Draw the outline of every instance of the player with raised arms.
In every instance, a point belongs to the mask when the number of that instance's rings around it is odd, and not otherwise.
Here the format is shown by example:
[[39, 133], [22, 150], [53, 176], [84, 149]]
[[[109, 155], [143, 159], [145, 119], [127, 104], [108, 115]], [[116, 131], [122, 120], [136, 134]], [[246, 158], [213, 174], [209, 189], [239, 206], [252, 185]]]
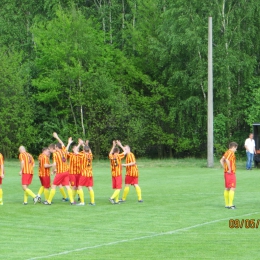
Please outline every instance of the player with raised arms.
[[83, 143], [82, 142], [83, 148], [82, 166], [82, 170], [81, 175], [79, 181], [78, 194], [79, 192], [80, 201], [79, 206], [83, 206], [85, 205], [84, 198], [84, 193], [83, 188], [84, 186], [88, 188], [90, 197], [90, 201], [89, 205], [94, 206], [95, 204], [94, 192], [93, 187], [93, 180], [92, 163], [93, 157], [92, 152], [89, 146], [89, 141], [87, 140], [85, 144]]
[[63, 143], [56, 133], [54, 131], [53, 136], [53, 137], [58, 140], [58, 143], [55, 145], [56, 151], [53, 152], [53, 166], [55, 175], [51, 189], [48, 200], [43, 204], [47, 205], [51, 205], [51, 203], [56, 191], [56, 186], [57, 186], [61, 185], [66, 187], [70, 201], [71, 205], [75, 204], [71, 188], [70, 189], [69, 178], [69, 167], [67, 161], [67, 153], [69, 145], [73, 142], [71, 136], [68, 140], [68, 144], [66, 148]]

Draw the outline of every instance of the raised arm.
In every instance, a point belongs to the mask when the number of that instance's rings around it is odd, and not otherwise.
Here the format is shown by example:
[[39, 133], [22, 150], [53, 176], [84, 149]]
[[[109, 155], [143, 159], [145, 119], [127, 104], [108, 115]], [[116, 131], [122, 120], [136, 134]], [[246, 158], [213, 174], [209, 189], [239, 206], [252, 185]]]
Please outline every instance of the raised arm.
[[116, 144], [124, 151], [125, 149], [121, 143], [120, 140], [116, 140]]
[[85, 144], [88, 148], [90, 153], [92, 153], [91, 149], [89, 145], [89, 140], [87, 140], [86, 139]]
[[128, 152], [128, 151], [127, 147], [125, 147], [121, 144], [120, 140], [116, 140], [116, 144], [122, 149], [124, 154], [127, 154]]
[[[68, 143], [66, 147], [66, 151], [70, 151], [69, 150], [70, 145], [73, 143], [72, 137], [69, 137], [68, 139]], [[63, 146], [64, 146], [64, 145], [63, 144]]]
[[112, 147], [109, 154], [113, 154], [113, 151], [116, 145], [116, 141], [114, 139]]
[[61, 147], [65, 146], [61, 139], [59, 138], [57, 133], [55, 131], [53, 134], [53, 137], [63, 146]]

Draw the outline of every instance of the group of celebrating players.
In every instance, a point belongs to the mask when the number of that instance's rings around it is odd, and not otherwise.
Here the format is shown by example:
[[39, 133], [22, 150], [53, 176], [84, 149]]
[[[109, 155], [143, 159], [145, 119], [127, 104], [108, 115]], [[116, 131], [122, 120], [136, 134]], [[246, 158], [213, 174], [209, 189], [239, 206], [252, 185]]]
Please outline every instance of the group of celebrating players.
[[[69, 152], [69, 148], [73, 142], [71, 136], [68, 140], [68, 143], [66, 147], [59, 137], [57, 133], [53, 133], [53, 137], [58, 141], [56, 144], [51, 144], [47, 147], [42, 149], [42, 153], [38, 156], [39, 168], [39, 177], [41, 185], [37, 195], [28, 187], [32, 182], [35, 163], [33, 156], [27, 152], [24, 146], [19, 146], [19, 151], [20, 171], [22, 187], [24, 191], [24, 197], [23, 204], [28, 205], [28, 196], [32, 196], [34, 204], [41, 203], [41, 195], [44, 194], [43, 205], [51, 205], [56, 192], [56, 187], [58, 186], [62, 195], [62, 201], [70, 201], [70, 205], [75, 205], [84, 206], [85, 204], [83, 187], [87, 187], [89, 191], [90, 199], [89, 205], [94, 206], [95, 200], [93, 186], [93, 179], [92, 164], [93, 156], [88, 141], [78, 140], [78, 144], [72, 145], [72, 152]], [[138, 198], [138, 202], [143, 202], [141, 194], [141, 189], [138, 184], [138, 169], [135, 158], [128, 145], [124, 146], [118, 140], [113, 142], [111, 150], [109, 154], [112, 178], [112, 187], [115, 191], [109, 199], [112, 204], [118, 204], [125, 201], [130, 189], [130, 185], [134, 185]], [[2, 180], [4, 177], [4, 160], [2, 154], [0, 154], [0, 205], [3, 205], [3, 199]], [[122, 166], [126, 167], [125, 184], [122, 198], [118, 199], [122, 188]], [[126, 155], [126, 161], [124, 165], [121, 161]], [[51, 183], [51, 174], [55, 174], [52, 184]], [[67, 187], [68, 199], [63, 187]], [[75, 201], [76, 194], [78, 194], [78, 205]], [[52, 163], [50, 163], [50, 154], [52, 154]], [[124, 151], [120, 154], [120, 148]], [[82, 146], [82, 151], [79, 150]]]

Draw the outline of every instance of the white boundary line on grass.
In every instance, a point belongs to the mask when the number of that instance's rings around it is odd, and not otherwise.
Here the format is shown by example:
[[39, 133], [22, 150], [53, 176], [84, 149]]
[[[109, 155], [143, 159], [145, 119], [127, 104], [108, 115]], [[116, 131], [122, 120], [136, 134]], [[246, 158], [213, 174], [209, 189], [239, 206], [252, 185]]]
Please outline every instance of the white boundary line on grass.
[[28, 260], [44, 259], [68, 254], [75, 252], [84, 251], [84, 250], [93, 249], [101, 247], [114, 245], [122, 243], [151, 238], [159, 236], [169, 235], [184, 231], [190, 230], [199, 227], [219, 222], [231, 219], [235, 219], [260, 213], [260, 212], [252, 212], [254, 213], [250, 213], [238, 216], [231, 216], [227, 218], [219, 219], [207, 222], [202, 223], [187, 227], [174, 230], [166, 232], [158, 233], [156, 233], [152, 235], [150, 235], [139, 237], [128, 239], [121, 240], [102, 244], [80, 248], [53, 254], [44, 256], [40, 256], [27, 259]]

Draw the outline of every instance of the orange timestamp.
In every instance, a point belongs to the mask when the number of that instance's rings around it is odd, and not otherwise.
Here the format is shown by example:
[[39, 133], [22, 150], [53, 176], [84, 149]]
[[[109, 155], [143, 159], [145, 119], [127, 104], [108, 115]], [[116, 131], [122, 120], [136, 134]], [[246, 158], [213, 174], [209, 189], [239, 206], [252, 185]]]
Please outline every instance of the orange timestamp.
[[260, 219], [230, 219], [229, 222], [229, 228], [236, 228], [236, 229], [240, 228], [253, 229], [257, 229], [260, 224]]

